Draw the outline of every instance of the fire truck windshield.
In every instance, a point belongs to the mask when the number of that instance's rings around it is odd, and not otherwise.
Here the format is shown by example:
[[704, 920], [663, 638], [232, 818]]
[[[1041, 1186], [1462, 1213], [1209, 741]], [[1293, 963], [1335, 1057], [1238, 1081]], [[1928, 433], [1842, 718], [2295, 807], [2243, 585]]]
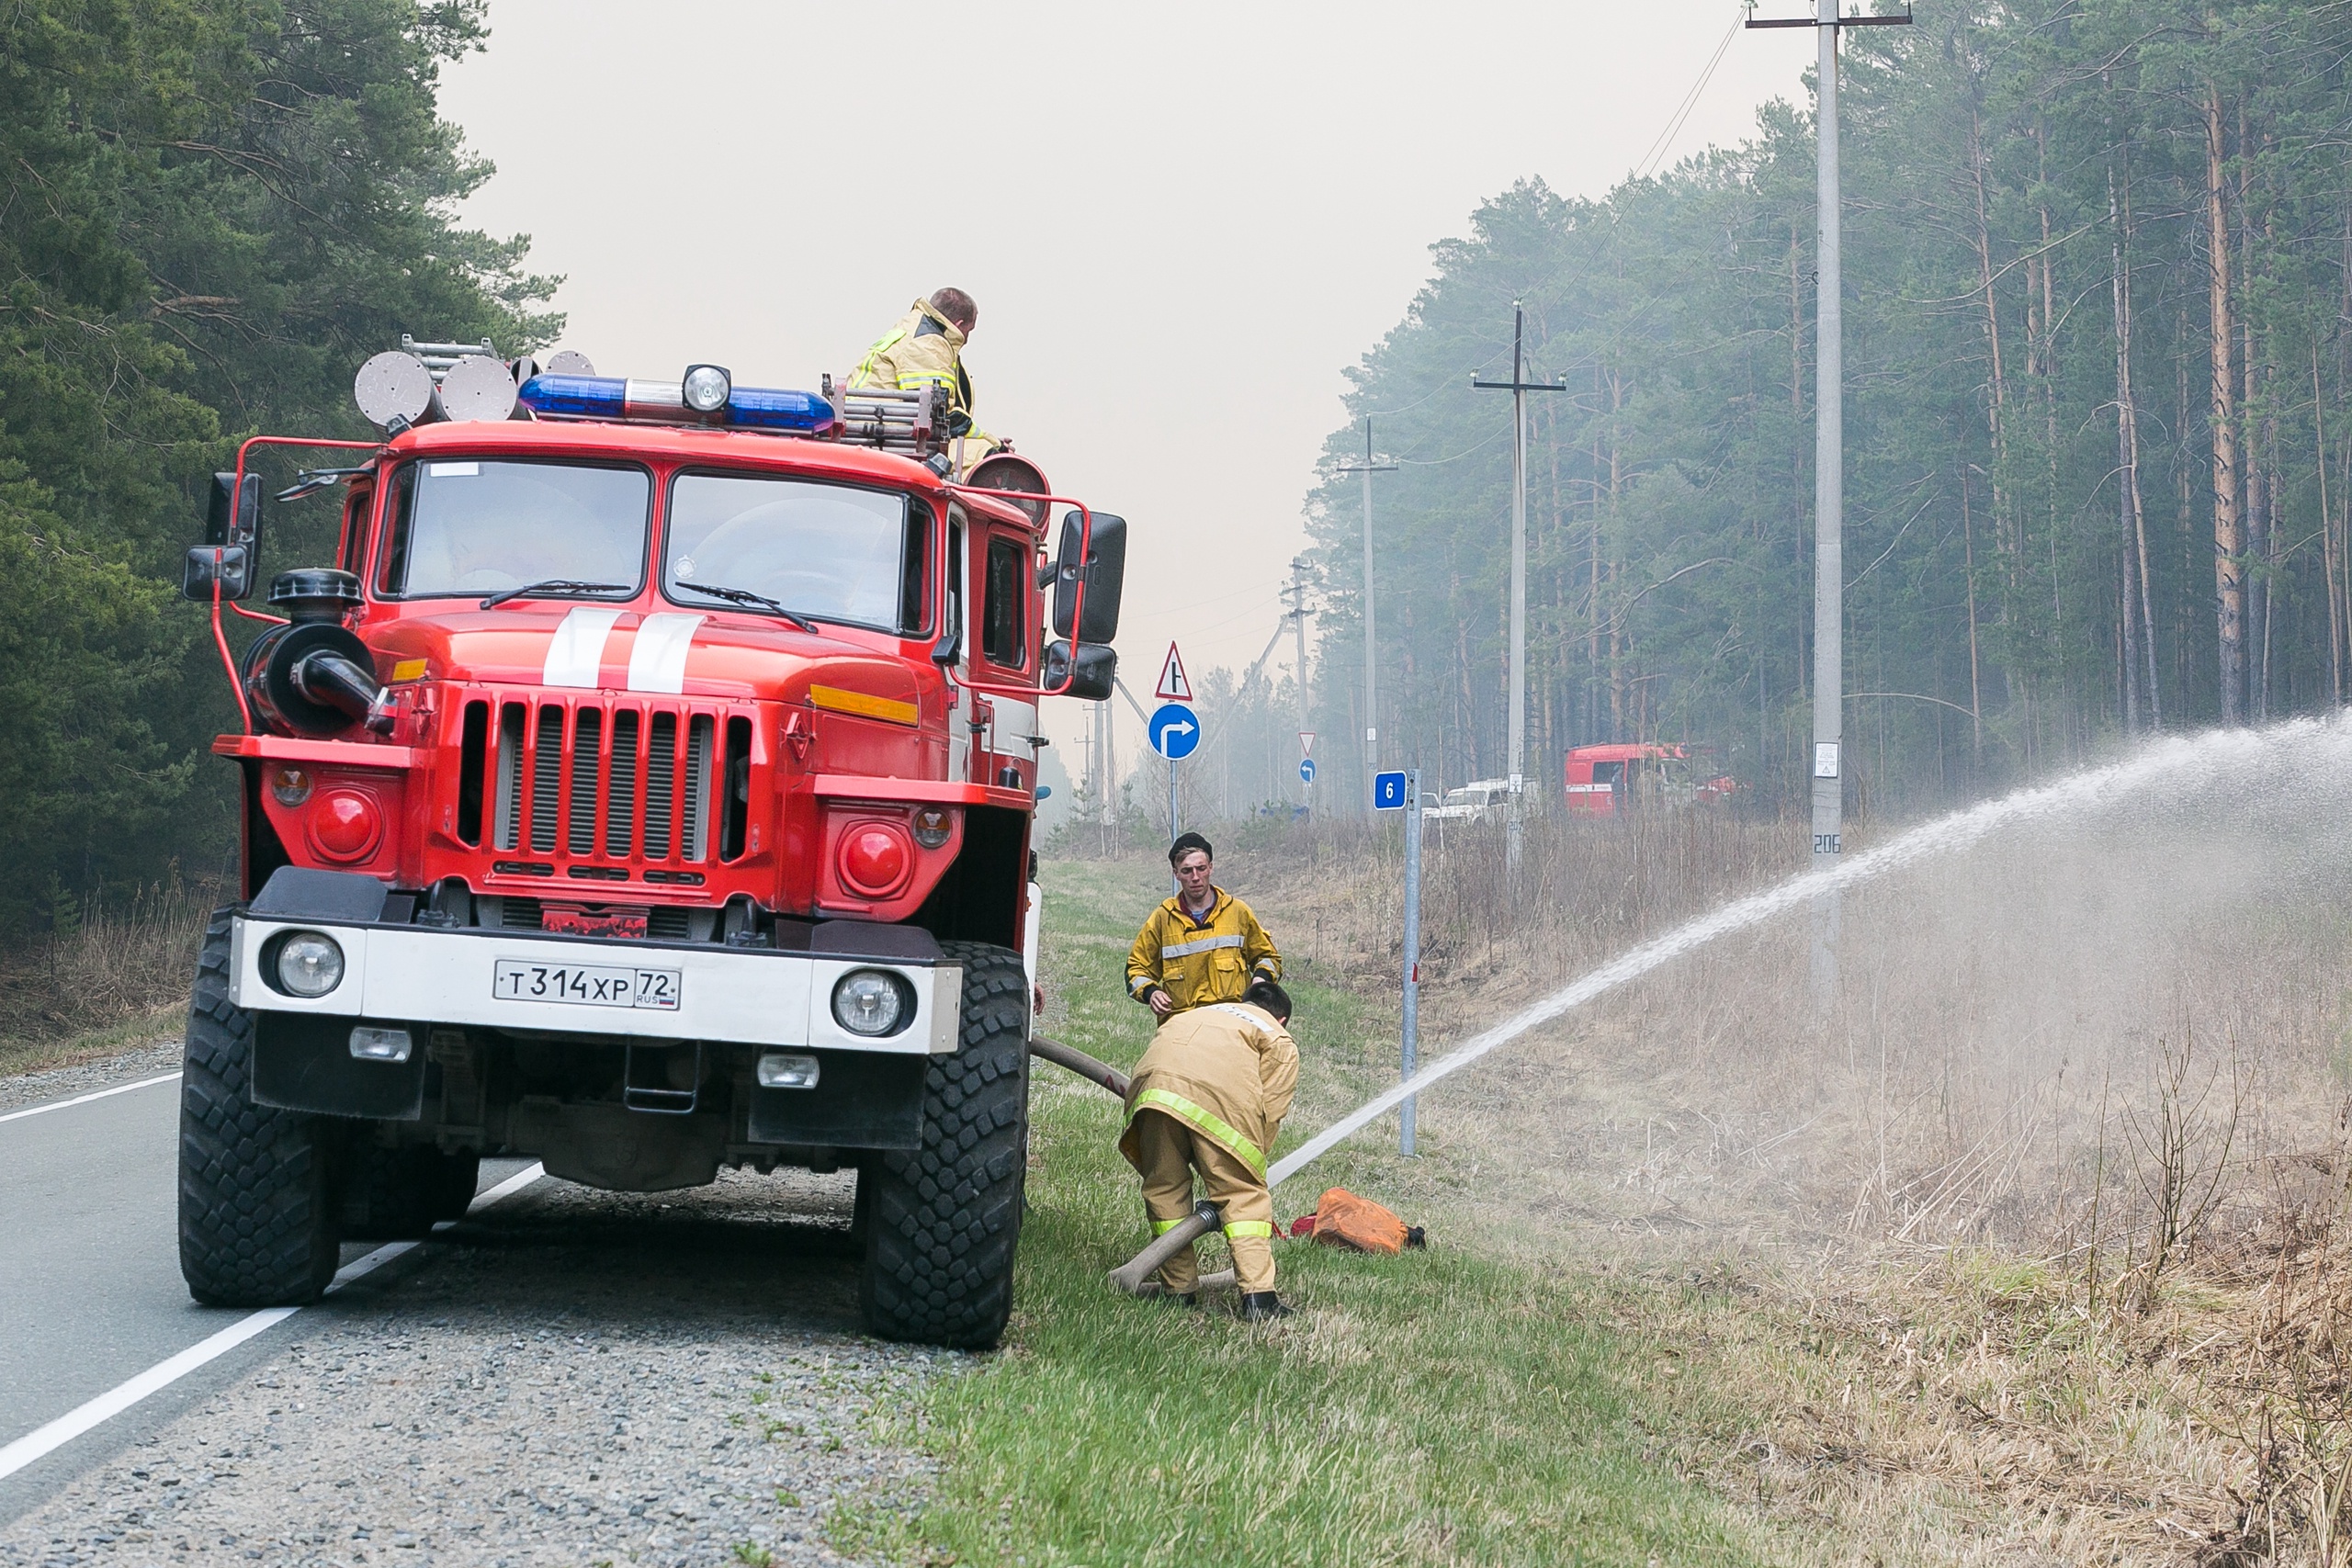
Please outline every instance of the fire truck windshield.
[[718, 584], [773, 602], [793, 615], [910, 634], [920, 630], [922, 615], [921, 584], [925, 509], [917, 509], [904, 494], [798, 479], [742, 474], [684, 473], [673, 480], [668, 510], [664, 591], [678, 603], [709, 606], [688, 584]]
[[651, 491], [650, 475], [636, 467], [469, 459], [421, 461], [405, 466], [395, 479], [379, 588], [388, 597], [481, 596], [554, 579], [623, 585], [632, 593], [642, 581]]

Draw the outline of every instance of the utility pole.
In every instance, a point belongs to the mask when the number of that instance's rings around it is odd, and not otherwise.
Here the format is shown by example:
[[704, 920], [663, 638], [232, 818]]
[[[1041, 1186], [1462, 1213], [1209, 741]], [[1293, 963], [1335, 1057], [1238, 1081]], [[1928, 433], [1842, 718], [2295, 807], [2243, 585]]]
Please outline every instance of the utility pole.
[[[1306, 606], [1306, 564], [1302, 556], [1292, 561], [1292, 581], [1286, 593], [1290, 601], [1288, 610], [1295, 636], [1295, 689], [1299, 732], [1303, 736], [1308, 732], [1310, 708], [1307, 683], [1306, 650], [1304, 637], [1304, 622], [1309, 613]], [[1302, 793], [1309, 821], [1313, 820], [1312, 803], [1312, 783], [1302, 784]]]
[[1525, 700], [1526, 684], [1525, 641], [1527, 556], [1525, 395], [1530, 392], [1566, 392], [1566, 380], [1530, 382], [1523, 371], [1523, 307], [1515, 299], [1512, 380], [1500, 383], [1472, 378], [1474, 389], [1509, 389], [1512, 395], [1513, 446], [1513, 489], [1510, 619], [1508, 743], [1510, 808], [1508, 822], [1507, 866], [1515, 886], [1521, 857], [1521, 796], [1524, 786]]
[[1344, 466], [1334, 471], [1340, 474], [1360, 473], [1363, 477], [1364, 664], [1365, 687], [1364, 777], [1362, 795], [1367, 813], [1371, 810], [1372, 780], [1378, 768], [1372, 485], [1374, 472], [1395, 471], [1396, 465], [1375, 463], [1373, 454], [1371, 419], [1365, 419], [1365, 456], [1363, 464]]
[[[1908, 25], [1910, 15], [1839, 17], [1836, 0], [1818, 0], [1814, 18], [1747, 20], [1749, 28], [1810, 27], [1817, 30], [1816, 509], [1813, 754], [1812, 759], [1812, 869], [1831, 870], [1840, 862], [1842, 833], [1842, 319], [1838, 32], [1843, 26]], [[1810, 977], [1816, 1013], [1826, 1013], [1837, 995], [1839, 903], [1834, 891], [1814, 901]]]

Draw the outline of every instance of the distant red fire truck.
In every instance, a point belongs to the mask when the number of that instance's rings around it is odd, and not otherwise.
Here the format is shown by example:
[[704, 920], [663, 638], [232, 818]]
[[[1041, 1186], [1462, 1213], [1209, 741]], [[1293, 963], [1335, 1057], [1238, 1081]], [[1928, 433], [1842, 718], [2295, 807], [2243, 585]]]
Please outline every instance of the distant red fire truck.
[[1683, 806], [1718, 802], [1729, 798], [1738, 786], [1731, 775], [1706, 776], [1707, 753], [1702, 749], [1665, 743], [1614, 743], [1573, 748], [1566, 754], [1564, 789], [1567, 812], [1574, 817], [1610, 818], [1651, 805]]
[[[178, 1181], [182, 1270], [198, 1301], [247, 1307], [314, 1299], [335, 1274], [341, 1240], [413, 1237], [467, 1211], [484, 1155], [536, 1157], [554, 1176], [619, 1191], [709, 1184], [722, 1168], [854, 1169], [865, 1321], [880, 1335], [958, 1346], [993, 1343], [1007, 1319], [1023, 1201], [1031, 993], [1023, 951], [1041, 699], [1111, 694], [1125, 525], [1056, 495], [1026, 459], [999, 453], [962, 477], [941, 393], [747, 389], [710, 364], [664, 382], [603, 377], [577, 355], [505, 364], [480, 345], [406, 344], [361, 369], [356, 396], [383, 439], [358, 443], [256, 436], [215, 480], [207, 543], [188, 552], [183, 592], [209, 607], [244, 723], [214, 745], [243, 774], [243, 899], [216, 917], [200, 950], [187, 1048]], [[248, 611], [262, 517], [255, 450], [344, 446], [344, 467], [304, 471], [277, 500], [340, 493], [335, 560], [276, 575], [266, 616]], [[232, 658], [222, 610], [272, 623]]]

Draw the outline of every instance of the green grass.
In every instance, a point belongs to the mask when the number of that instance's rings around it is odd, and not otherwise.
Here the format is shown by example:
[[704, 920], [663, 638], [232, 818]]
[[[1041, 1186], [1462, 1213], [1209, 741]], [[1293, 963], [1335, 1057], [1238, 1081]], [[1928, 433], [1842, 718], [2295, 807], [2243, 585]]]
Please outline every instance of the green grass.
[[[970, 1376], [941, 1380], [892, 1424], [943, 1461], [938, 1487], [918, 1515], [845, 1511], [831, 1522], [842, 1550], [886, 1560], [1023, 1565], [1741, 1563], [1781, 1561], [1768, 1537], [1660, 1458], [1675, 1423], [1629, 1368], [1657, 1366], [1658, 1351], [1627, 1333], [1607, 1281], [1498, 1262], [1446, 1248], [1382, 1259], [1278, 1241], [1282, 1292], [1305, 1311], [1281, 1325], [1247, 1326], [1223, 1303], [1200, 1312], [1114, 1295], [1103, 1276], [1146, 1241], [1136, 1179], [1116, 1154], [1117, 1102], [1057, 1069], [1036, 1063], [1029, 1213], [1022, 1243], [1017, 1313], [1003, 1351]], [[1122, 996], [1121, 962], [1136, 923], [1166, 883], [1147, 865], [1057, 863], [1046, 866], [1048, 1013], [1041, 1031], [1125, 1066], [1147, 1041], [1146, 1017]], [[1293, 970], [1306, 1083], [1301, 1104], [1340, 1103], [1382, 1059], [1354, 1001]], [[1276, 1196], [1284, 1216], [1309, 1208], [1327, 1179], [1322, 1171]], [[1380, 1159], [1335, 1159], [1327, 1179], [1371, 1183]], [[1294, 1144], [1321, 1119], [1295, 1112]]]

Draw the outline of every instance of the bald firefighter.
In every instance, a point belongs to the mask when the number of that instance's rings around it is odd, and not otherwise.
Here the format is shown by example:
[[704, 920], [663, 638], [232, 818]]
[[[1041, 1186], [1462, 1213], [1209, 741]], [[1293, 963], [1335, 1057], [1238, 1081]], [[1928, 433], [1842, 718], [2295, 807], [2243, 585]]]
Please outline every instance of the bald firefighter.
[[1132, 948], [1125, 970], [1130, 998], [1149, 1007], [1159, 1020], [1211, 1003], [1238, 1001], [1254, 980], [1279, 981], [1283, 973], [1279, 951], [1249, 906], [1213, 885], [1213, 846], [1198, 832], [1185, 832], [1170, 846], [1170, 860], [1181, 889], [1148, 916]]
[[[1165, 1233], [1193, 1213], [1195, 1177], [1206, 1200], [1217, 1207], [1242, 1292], [1242, 1316], [1253, 1322], [1286, 1316], [1291, 1312], [1277, 1296], [1272, 1241], [1274, 1211], [1266, 1179], [1268, 1158], [1295, 1089], [1300, 1055], [1285, 1026], [1292, 1009], [1286, 993], [1271, 980], [1260, 980], [1237, 1002], [1217, 1002], [1178, 1013], [1162, 1023], [1132, 1077], [1120, 1151], [1142, 1177], [1143, 1196], [1155, 1237]], [[1198, 1266], [1189, 1247], [1161, 1268], [1164, 1288], [1189, 1305], [1197, 1304]]]
[[944, 288], [913, 303], [906, 313], [870, 350], [849, 379], [848, 390], [877, 389], [916, 391], [934, 385], [946, 389], [949, 401], [948, 435], [962, 442], [962, 466], [967, 472], [997, 446], [993, 439], [975, 427], [972, 417], [973, 390], [959, 353], [977, 326], [977, 305], [969, 295], [957, 288]]

